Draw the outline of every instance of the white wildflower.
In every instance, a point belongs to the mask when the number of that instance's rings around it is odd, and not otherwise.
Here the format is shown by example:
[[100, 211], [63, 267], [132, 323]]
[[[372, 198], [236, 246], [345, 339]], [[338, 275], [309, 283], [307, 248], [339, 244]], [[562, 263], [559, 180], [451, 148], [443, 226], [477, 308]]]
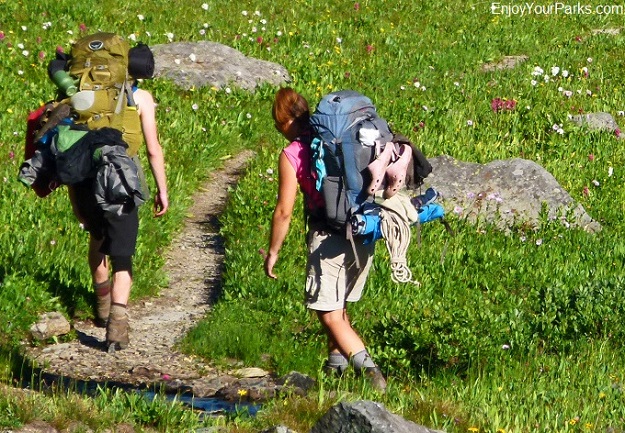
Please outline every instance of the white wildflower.
[[137, 17], [140, 21], [144, 21], [145, 18], [144, 15], [140, 14], [138, 14]]
[[553, 76], [557, 76], [560, 71], [560, 68], [557, 66], [553, 66], [551, 69], [551, 73]]
[[203, 10], [207, 10], [209, 9], [209, 5], [207, 3], [203, 3], [201, 7], [202, 7]]

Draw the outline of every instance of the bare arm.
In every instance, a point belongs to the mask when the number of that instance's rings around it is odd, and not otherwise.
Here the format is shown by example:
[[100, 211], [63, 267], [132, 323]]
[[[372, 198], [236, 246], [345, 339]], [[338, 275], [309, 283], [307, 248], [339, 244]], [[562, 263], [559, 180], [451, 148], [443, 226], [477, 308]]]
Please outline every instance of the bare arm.
[[154, 200], [154, 215], [157, 217], [164, 215], [169, 207], [163, 151], [159, 141], [158, 136], [155, 114], [155, 103], [151, 94], [145, 90], [139, 89], [134, 92], [134, 98], [139, 110], [144, 137], [146, 142], [147, 154], [150, 168], [156, 182], [157, 190]]
[[269, 249], [265, 259], [265, 269], [266, 275], [272, 278], [277, 278], [273, 271], [273, 269], [278, 258], [278, 254], [287, 235], [296, 199], [298, 185], [295, 170], [284, 153], [285, 152], [281, 152], [279, 162], [279, 190], [277, 203], [273, 214]]

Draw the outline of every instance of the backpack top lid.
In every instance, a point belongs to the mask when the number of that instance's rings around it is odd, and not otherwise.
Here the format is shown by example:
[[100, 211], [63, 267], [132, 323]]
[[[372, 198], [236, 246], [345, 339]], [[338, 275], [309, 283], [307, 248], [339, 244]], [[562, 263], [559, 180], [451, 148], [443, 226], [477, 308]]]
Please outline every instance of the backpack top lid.
[[128, 42], [121, 37], [113, 33], [100, 32], [81, 38], [72, 45], [69, 63], [69, 74], [80, 79], [79, 90], [97, 90], [115, 87], [121, 88], [128, 77], [128, 61], [130, 48]]
[[350, 90], [342, 90], [325, 95], [319, 102], [311, 118], [311, 125], [318, 136], [327, 143], [332, 143], [334, 144], [347, 138], [342, 136], [360, 120], [377, 117], [376, 109], [371, 100], [366, 96], [358, 92]]

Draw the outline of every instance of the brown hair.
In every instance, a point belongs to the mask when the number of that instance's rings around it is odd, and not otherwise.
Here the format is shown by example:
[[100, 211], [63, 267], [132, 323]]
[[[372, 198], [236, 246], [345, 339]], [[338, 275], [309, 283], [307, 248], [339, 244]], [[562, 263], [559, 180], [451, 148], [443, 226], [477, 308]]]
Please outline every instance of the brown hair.
[[278, 124], [282, 125], [286, 124], [289, 120], [293, 120], [293, 123], [299, 126], [304, 126], [308, 125], [310, 113], [308, 103], [304, 97], [289, 87], [283, 87], [276, 94], [272, 110], [273, 120]]

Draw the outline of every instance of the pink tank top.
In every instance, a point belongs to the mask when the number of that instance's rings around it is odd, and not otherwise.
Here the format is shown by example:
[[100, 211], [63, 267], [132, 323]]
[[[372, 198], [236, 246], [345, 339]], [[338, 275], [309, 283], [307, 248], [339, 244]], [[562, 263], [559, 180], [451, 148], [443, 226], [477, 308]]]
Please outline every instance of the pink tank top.
[[310, 146], [305, 137], [303, 141], [297, 140], [291, 142], [283, 151], [294, 168], [296, 173], [296, 177], [301, 190], [304, 195], [307, 209], [314, 210], [325, 207], [323, 198], [320, 192], [316, 190], [316, 182], [311, 169], [311, 163]]

